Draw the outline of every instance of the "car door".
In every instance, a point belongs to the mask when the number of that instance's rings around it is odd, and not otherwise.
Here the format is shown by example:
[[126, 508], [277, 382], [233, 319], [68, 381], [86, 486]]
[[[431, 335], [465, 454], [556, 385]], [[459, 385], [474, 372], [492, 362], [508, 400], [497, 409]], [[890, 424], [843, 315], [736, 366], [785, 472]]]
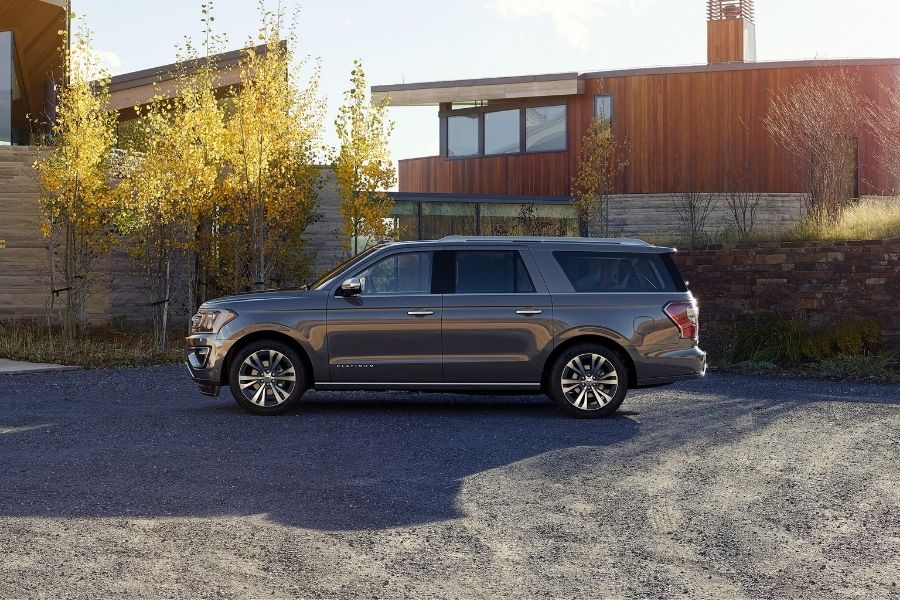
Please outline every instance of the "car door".
[[333, 382], [375, 383], [442, 382], [441, 321], [441, 295], [432, 293], [433, 251], [408, 250], [394, 252], [376, 259], [351, 274], [362, 282], [360, 293], [353, 295], [343, 295], [339, 281], [329, 299], [327, 314], [326, 340], [329, 356], [329, 369]]
[[553, 340], [552, 306], [545, 285], [527, 248], [486, 246], [447, 250], [441, 261], [447, 272], [444, 277], [449, 280], [444, 297], [442, 327], [445, 381], [453, 383], [539, 383], [545, 359], [552, 350]]

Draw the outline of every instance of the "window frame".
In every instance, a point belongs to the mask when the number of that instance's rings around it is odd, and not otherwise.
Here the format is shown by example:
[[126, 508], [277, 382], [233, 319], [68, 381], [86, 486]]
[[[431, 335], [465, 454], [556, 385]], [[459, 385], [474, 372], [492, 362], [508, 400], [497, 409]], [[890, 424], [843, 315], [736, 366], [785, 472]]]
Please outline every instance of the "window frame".
[[[570, 145], [570, 136], [569, 117], [570, 111], [569, 102], [563, 98], [555, 102], [552, 98], [538, 99], [507, 103], [499, 102], [494, 104], [457, 109], [451, 109], [451, 103], [442, 103], [439, 110], [440, 132], [440, 156], [447, 160], [461, 160], [475, 158], [546, 154], [568, 152]], [[527, 150], [526, 109], [562, 107], [565, 112], [565, 144], [563, 148], [554, 150]], [[519, 110], [519, 151], [500, 154], [485, 154], [485, 115], [489, 113], [510, 111]], [[475, 114], [478, 118], [478, 153], [464, 156], [449, 156], [449, 118], [457, 116], [470, 116]]]
[[593, 107], [593, 114], [594, 118], [598, 118], [597, 104], [597, 100], [602, 97], [609, 98], [609, 109], [608, 122], [611, 128], [613, 128], [615, 120], [614, 99], [613, 94], [608, 92], [603, 93], [594, 94]]

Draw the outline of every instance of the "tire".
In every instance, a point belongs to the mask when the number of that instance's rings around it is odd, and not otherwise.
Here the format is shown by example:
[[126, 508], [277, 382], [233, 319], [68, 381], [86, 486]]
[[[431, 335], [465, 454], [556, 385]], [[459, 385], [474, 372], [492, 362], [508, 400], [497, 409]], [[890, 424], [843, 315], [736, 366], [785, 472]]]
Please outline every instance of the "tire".
[[577, 418], [601, 418], [613, 414], [623, 402], [628, 389], [628, 373], [623, 361], [618, 353], [602, 345], [586, 343], [577, 345], [564, 351], [553, 363], [547, 384], [548, 394], [561, 410], [569, 416]]
[[239, 406], [251, 413], [259, 415], [275, 415], [284, 413], [296, 405], [308, 386], [308, 378], [301, 355], [292, 347], [278, 340], [260, 340], [249, 344], [236, 352], [229, 365], [229, 383], [232, 395]]

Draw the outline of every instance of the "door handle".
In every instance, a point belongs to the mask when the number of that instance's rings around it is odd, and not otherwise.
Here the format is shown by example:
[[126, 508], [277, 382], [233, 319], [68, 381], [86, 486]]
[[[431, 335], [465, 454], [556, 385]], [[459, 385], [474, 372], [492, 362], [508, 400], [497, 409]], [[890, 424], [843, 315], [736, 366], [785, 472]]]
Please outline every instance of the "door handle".
[[424, 316], [433, 315], [435, 311], [427, 310], [416, 310], [412, 311], [408, 311], [407, 314], [411, 316]]
[[539, 309], [521, 309], [516, 311], [516, 314], [525, 315], [533, 315], [542, 314], [543, 311]]

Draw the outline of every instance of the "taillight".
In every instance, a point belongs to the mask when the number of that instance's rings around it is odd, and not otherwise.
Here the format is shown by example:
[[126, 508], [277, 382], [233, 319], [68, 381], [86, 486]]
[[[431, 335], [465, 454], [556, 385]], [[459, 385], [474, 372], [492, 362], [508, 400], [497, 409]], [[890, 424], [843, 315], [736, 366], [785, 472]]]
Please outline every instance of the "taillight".
[[666, 303], [663, 310], [666, 314], [679, 329], [681, 338], [698, 340], [699, 328], [699, 311], [695, 302], [677, 301]]

